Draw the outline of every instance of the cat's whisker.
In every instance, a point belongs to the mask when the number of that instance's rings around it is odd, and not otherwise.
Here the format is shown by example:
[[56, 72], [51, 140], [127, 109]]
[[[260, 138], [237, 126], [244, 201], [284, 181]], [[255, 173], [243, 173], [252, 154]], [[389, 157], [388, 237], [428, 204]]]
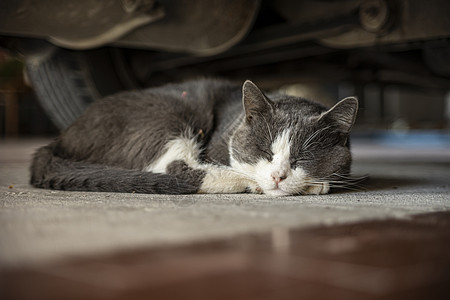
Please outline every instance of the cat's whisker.
[[357, 184], [349, 183], [337, 183], [339, 184], [334, 184], [334, 187], [344, 189], [359, 191], [362, 191], [366, 189], [364, 187]]
[[358, 183], [363, 181], [367, 179], [368, 177], [367, 175], [357, 176], [359, 177], [348, 175], [347, 173], [346, 175], [337, 173], [333, 173], [329, 175], [321, 178], [318, 180], [331, 180], [336, 178], [336, 177], [341, 179], [337, 180], [343, 182], [341, 181], [352, 183], [350, 182]]
[[311, 159], [305, 159], [302, 161], [312, 161], [316, 160], [316, 158], [313, 152], [308, 150], [304, 151], [303, 152], [303, 153], [308, 155], [312, 157]]
[[310, 145], [309, 144], [314, 138], [322, 132], [332, 127], [330, 126], [326, 126], [326, 127], [316, 130], [312, 135], [307, 138], [307, 139], [303, 144], [301, 148], [303, 150], [304, 150], [308, 149]]
[[363, 182], [369, 178], [369, 176], [365, 175], [357, 177], [352, 177], [336, 174], [333, 175], [337, 177], [338, 177], [347, 182], [349, 182], [353, 184], [357, 184]]
[[[309, 181], [306, 183], [312, 186], [319, 186], [327, 182], [330, 188], [347, 189], [345, 190], [361, 191], [366, 190], [359, 183], [367, 179], [367, 176], [355, 177], [351, 177], [347, 175], [344, 175], [336, 173], [332, 173], [331, 175]], [[338, 180], [331, 178], [335, 177], [342, 178]]]
[[[328, 182], [328, 186], [331, 188], [343, 189], [361, 192], [359, 191], [364, 191], [364, 188], [359, 186], [342, 184], [335, 184]], [[321, 182], [308, 182], [306, 185], [315, 187], [316, 186], [323, 186], [323, 183]]]
[[274, 141], [273, 140], [273, 136], [269, 125], [265, 117], [263, 115], [262, 117], [267, 127], [268, 132], [270, 137], [270, 142]]
[[320, 141], [316, 141], [314, 142], [310, 142], [307, 146], [307, 147], [302, 150], [305, 151], [310, 148], [314, 145], [319, 144], [319, 145], [321, 144]]

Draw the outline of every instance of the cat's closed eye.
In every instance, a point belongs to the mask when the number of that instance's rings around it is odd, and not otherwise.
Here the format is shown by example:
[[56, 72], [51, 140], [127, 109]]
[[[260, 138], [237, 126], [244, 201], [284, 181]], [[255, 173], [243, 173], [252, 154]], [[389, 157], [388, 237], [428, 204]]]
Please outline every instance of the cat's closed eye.
[[302, 152], [297, 153], [297, 155], [292, 159], [293, 161], [296, 165], [309, 162], [314, 161], [316, 158], [313, 152], [311, 151], [305, 150], [300, 151]]
[[313, 162], [315, 160], [312, 158], [298, 158], [300, 159], [291, 160], [291, 168], [293, 169], [304, 166], [309, 163]]
[[269, 149], [265, 149], [265, 147], [263, 146], [258, 145], [258, 147], [257, 148], [263, 158], [268, 159], [266, 160], [271, 161], [273, 157], [273, 154], [271, 150]]

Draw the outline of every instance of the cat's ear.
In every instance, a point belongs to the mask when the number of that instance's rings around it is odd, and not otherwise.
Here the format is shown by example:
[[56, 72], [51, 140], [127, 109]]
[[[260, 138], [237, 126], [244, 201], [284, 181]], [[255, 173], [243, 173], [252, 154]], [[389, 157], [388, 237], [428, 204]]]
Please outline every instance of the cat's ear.
[[322, 119], [333, 123], [337, 125], [340, 131], [347, 134], [349, 133], [355, 121], [358, 109], [358, 102], [357, 98], [353, 97], [348, 97], [343, 99], [327, 111], [321, 115], [320, 119]]
[[260, 89], [250, 80], [246, 80], [243, 85], [242, 89], [243, 99], [243, 104], [247, 121], [251, 121], [255, 117], [266, 113], [271, 111], [273, 106], [272, 102], [268, 99]]

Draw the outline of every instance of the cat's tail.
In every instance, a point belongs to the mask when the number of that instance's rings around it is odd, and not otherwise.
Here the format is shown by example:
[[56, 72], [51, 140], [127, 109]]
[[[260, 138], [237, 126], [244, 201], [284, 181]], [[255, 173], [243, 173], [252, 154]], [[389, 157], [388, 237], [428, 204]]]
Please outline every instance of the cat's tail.
[[199, 187], [170, 175], [113, 168], [82, 162], [73, 161], [62, 158], [54, 154], [54, 145], [50, 144], [37, 150], [34, 156], [31, 167], [31, 176], [30, 183], [36, 187], [61, 190], [78, 191], [113, 192], [136, 193], [161, 194], [187, 194], [196, 193]]

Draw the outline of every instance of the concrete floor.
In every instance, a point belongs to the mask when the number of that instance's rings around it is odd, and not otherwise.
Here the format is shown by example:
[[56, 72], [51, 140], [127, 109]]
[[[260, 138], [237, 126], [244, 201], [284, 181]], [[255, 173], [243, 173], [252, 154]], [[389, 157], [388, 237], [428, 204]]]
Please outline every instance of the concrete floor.
[[389, 147], [353, 141], [354, 172], [357, 176], [367, 174], [371, 177], [356, 190], [339, 191], [328, 195], [317, 196], [275, 197], [256, 195], [186, 195], [178, 196], [102, 193], [68, 192], [36, 189], [28, 185], [28, 168], [31, 152], [49, 140], [0, 141], [0, 267], [38, 264], [67, 258], [147, 247], [190, 243], [195, 241], [233, 236], [244, 233], [259, 232], [272, 232], [275, 237], [289, 228], [302, 228], [319, 225], [331, 225], [371, 219], [404, 218], [421, 213], [450, 210], [450, 150], [444, 147], [424, 148]]

